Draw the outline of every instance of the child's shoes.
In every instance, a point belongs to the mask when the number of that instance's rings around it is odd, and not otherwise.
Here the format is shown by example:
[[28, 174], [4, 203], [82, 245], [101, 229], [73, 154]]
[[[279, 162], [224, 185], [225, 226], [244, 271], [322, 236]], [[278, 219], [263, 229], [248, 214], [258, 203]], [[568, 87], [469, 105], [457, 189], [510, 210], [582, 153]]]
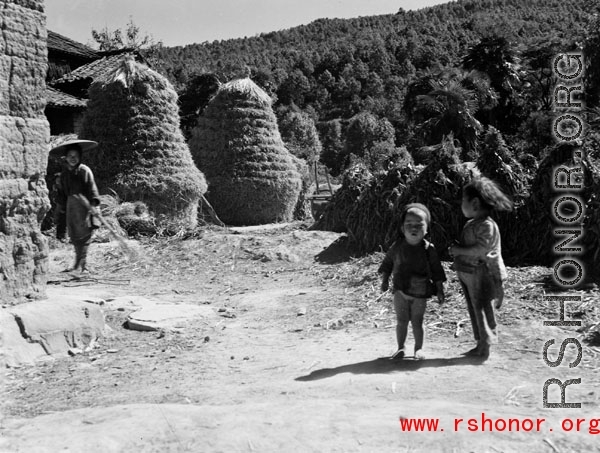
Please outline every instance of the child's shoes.
[[415, 351], [414, 356], [415, 360], [422, 360], [426, 358], [426, 357], [422, 350], [420, 349]]

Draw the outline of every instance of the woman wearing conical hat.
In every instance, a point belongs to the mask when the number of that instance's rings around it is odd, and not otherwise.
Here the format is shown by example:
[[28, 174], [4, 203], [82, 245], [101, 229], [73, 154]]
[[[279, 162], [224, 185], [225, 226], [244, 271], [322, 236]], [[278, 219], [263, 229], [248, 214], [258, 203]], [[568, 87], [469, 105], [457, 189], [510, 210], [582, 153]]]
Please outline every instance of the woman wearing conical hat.
[[60, 183], [57, 195], [57, 209], [66, 209], [67, 230], [72, 243], [75, 249], [75, 261], [72, 268], [67, 269], [67, 271], [76, 270], [80, 267], [82, 273], [87, 273], [87, 254], [93, 230], [99, 226], [96, 218], [98, 214], [97, 207], [100, 203], [98, 191], [91, 168], [81, 163], [82, 152], [97, 147], [97, 142], [85, 140], [71, 140], [52, 149], [50, 153], [65, 157], [66, 167], [60, 174]]

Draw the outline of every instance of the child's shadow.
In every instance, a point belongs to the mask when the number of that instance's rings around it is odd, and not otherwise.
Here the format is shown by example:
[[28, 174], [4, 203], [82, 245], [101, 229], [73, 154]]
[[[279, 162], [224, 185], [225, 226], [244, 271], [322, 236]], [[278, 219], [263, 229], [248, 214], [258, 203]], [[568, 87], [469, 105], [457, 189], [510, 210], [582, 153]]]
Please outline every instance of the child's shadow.
[[311, 372], [310, 374], [296, 378], [295, 381], [312, 381], [331, 377], [341, 373], [368, 374], [381, 374], [388, 373], [392, 371], [413, 371], [427, 367], [457, 366], [464, 365], [476, 365], [484, 363], [486, 359], [479, 357], [462, 356], [453, 358], [441, 358], [418, 360], [406, 360], [395, 361], [385, 357], [372, 360], [345, 365], [333, 368], [325, 368]]

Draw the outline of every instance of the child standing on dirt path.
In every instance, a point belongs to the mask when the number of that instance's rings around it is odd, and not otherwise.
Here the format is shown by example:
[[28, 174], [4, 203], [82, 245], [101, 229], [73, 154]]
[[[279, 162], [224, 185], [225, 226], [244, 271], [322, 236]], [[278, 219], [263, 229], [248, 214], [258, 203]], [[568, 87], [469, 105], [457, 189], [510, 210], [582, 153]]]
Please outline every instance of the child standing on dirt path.
[[498, 226], [490, 216], [493, 210], [512, 211], [512, 203], [493, 181], [484, 177], [477, 177], [463, 187], [461, 208], [464, 215], [469, 219], [463, 228], [460, 243], [449, 248], [449, 254], [454, 257], [454, 267], [464, 292], [477, 346], [464, 355], [475, 356], [485, 359], [489, 357], [490, 344], [497, 339], [496, 324], [492, 300], [496, 300], [495, 307], [500, 308], [503, 298], [503, 281], [508, 276], [501, 254], [501, 238]]
[[424, 238], [427, 233], [431, 219], [430, 213], [427, 207], [419, 203], [411, 203], [406, 206], [401, 215], [401, 229], [403, 237], [395, 242], [388, 251], [378, 271], [382, 276], [381, 290], [385, 292], [389, 289], [389, 279], [392, 275], [392, 286], [394, 297], [394, 306], [397, 320], [396, 333], [398, 348], [391, 358], [395, 360], [401, 360], [404, 356], [404, 346], [407, 335], [409, 322], [412, 323], [414, 342], [415, 359], [420, 360], [425, 357], [422, 351], [424, 336], [423, 322], [426, 306], [426, 299], [436, 294], [440, 304], [444, 302], [444, 297], [443, 283], [446, 279], [444, 271], [434, 246]]

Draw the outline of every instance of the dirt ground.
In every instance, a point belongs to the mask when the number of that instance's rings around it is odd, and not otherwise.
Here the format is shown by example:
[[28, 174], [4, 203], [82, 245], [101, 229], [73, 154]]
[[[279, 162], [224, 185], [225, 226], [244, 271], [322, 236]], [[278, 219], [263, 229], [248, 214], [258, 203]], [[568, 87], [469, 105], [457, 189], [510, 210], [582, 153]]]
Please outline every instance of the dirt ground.
[[[412, 360], [412, 333], [408, 340], [409, 357], [397, 364], [385, 358], [395, 350], [394, 318], [391, 295], [380, 293], [377, 269], [383, 254], [353, 258], [341, 234], [307, 230], [303, 223], [268, 228], [210, 229], [197, 238], [144, 239], [128, 242], [136, 255], [124, 253], [116, 242], [94, 243], [91, 248], [92, 276], [79, 279], [61, 272], [72, 260], [71, 246], [51, 240], [49, 288], [105, 299], [103, 308], [110, 331], [92, 350], [74, 356], [44, 361], [37, 365], [4, 370], [4, 393], [1, 404], [0, 451], [14, 452], [166, 452], [366, 451], [383, 452], [568, 452], [599, 451], [600, 347], [583, 341], [587, 327], [598, 321], [600, 302], [598, 287], [574, 292], [582, 301], [567, 306], [567, 316], [582, 320], [583, 327], [547, 327], [542, 321], [558, 319], [558, 303], [543, 301], [543, 295], [553, 293], [550, 269], [539, 267], [510, 268], [505, 305], [498, 313], [500, 335], [489, 360], [482, 362], [461, 355], [474, 345], [465, 305], [454, 272], [447, 267], [447, 304], [427, 303], [425, 361]], [[142, 296], [162, 302], [205, 305], [205, 316], [187, 320], [171, 330], [136, 332], [123, 327], [130, 310], [111, 306], [110, 300], [120, 296]], [[543, 408], [543, 386], [549, 378], [582, 380], [566, 388], [566, 402], [581, 402], [581, 408]], [[555, 339], [548, 358], [555, 361], [564, 338], [578, 338], [583, 348], [580, 364], [568, 368], [578, 355], [573, 345], [566, 348], [561, 365], [549, 368], [542, 358], [543, 343]], [[415, 417], [440, 419], [437, 432], [406, 432], [400, 423]], [[560, 402], [559, 386], [549, 387], [548, 401]], [[521, 429], [501, 429], [507, 419], [518, 419]]]

